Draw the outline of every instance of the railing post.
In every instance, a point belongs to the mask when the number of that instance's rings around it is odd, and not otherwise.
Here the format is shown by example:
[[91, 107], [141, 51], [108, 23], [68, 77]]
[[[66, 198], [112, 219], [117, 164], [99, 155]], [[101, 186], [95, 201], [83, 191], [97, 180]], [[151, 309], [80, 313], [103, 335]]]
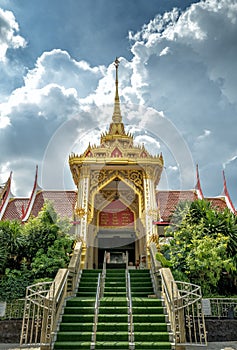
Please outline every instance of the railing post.
[[171, 280], [171, 291], [172, 299], [171, 297], [173, 308], [174, 316], [175, 338], [176, 350], [185, 350], [185, 346], [179, 344], [186, 344], [185, 320], [183, 306], [183, 301], [180, 297], [180, 295], [175, 281]]

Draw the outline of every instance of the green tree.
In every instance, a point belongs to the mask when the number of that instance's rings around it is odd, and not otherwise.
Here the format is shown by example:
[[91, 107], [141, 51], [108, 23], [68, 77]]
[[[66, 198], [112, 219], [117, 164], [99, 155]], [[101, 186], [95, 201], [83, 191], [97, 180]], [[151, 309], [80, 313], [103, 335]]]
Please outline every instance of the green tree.
[[59, 268], [64, 268], [68, 265], [69, 261], [70, 253], [72, 249], [73, 240], [69, 237], [62, 237], [56, 240], [52, 246], [49, 246], [46, 254], [43, 249], [39, 250], [33, 260], [31, 266], [32, 272], [35, 279], [47, 277], [53, 278], [56, 274]]
[[48, 248], [53, 245], [55, 241], [61, 236], [65, 236], [69, 230], [70, 226], [68, 220], [59, 219], [52, 205], [50, 202], [46, 202], [43, 207], [38, 216], [32, 218], [26, 223], [24, 228], [25, 242], [25, 254], [30, 264], [36, 255], [39, 250], [40, 250], [47, 254]]
[[19, 265], [22, 258], [22, 249], [23, 245], [22, 226], [18, 221], [14, 220], [15, 221], [0, 221], [0, 239], [1, 243], [0, 254], [0, 273], [4, 272], [5, 267], [15, 268]]
[[219, 209], [212, 207], [210, 202], [202, 200], [198, 200], [191, 203], [183, 203], [178, 205], [173, 217], [175, 222], [167, 230], [167, 235], [172, 236], [169, 253], [175, 274], [183, 275], [189, 278], [192, 283], [200, 284], [205, 293], [221, 293], [225, 292], [223, 286], [228, 286], [229, 292], [232, 285], [232, 292], [235, 293], [236, 281], [236, 251], [237, 234], [236, 236], [237, 225], [236, 216], [232, 214], [229, 210], [220, 211]]
[[26, 286], [34, 283], [35, 279], [41, 278], [45, 279], [54, 277], [60, 267], [66, 267], [69, 261], [69, 256], [71, 252], [74, 239], [68, 233], [71, 227], [69, 221], [58, 217], [51, 203], [45, 203], [37, 218], [31, 217], [27, 223], [23, 225], [19, 222], [15, 221], [6, 221], [0, 222], [0, 238], [1, 242], [0, 253], [0, 274], [2, 274], [0, 281], [0, 298], [4, 300], [11, 300], [15, 298], [24, 297]]

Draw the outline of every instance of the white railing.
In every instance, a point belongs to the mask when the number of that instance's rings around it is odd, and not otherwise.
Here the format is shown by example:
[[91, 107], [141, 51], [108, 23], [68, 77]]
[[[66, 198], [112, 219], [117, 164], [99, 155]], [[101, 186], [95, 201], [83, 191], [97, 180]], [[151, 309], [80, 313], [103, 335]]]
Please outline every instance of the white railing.
[[125, 257], [126, 267], [126, 271], [128, 269], [129, 261], [128, 251], [126, 251]]
[[174, 333], [176, 342], [179, 344], [200, 345], [207, 346], [207, 335], [206, 333], [204, 315], [202, 309], [202, 297], [201, 290], [200, 286], [180, 281], [171, 281], [171, 302], [173, 305], [174, 319], [176, 328]]
[[3, 313], [0, 317], [0, 321], [1, 320], [22, 319], [24, 314], [24, 309], [25, 299], [19, 299], [8, 302], [3, 302], [5, 309]]
[[103, 265], [102, 274], [101, 286], [100, 291], [100, 298], [103, 297], [104, 293], [105, 280], [106, 276], [106, 269], [107, 257], [107, 253], [105, 250], [104, 255]]
[[57, 274], [53, 282], [48, 282], [40, 283], [27, 287], [26, 294], [24, 312], [20, 342], [20, 347], [31, 347], [40, 346], [42, 350], [49, 350], [54, 339], [56, 329], [63, 306], [66, 298], [71, 296], [75, 293], [75, 289], [79, 281], [82, 245], [82, 242], [77, 242], [72, 256], [68, 268], [64, 269], [59, 269]]
[[161, 292], [160, 277], [159, 279], [160, 274], [159, 269], [160, 271], [161, 266], [160, 262], [156, 259], [156, 255], [157, 249], [155, 243], [151, 243], [150, 246], [150, 267], [151, 275], [153, 286], [154, 291], [156, 296], [160, 298], [161, 296]]
[[209, 298], [207, 299], [202, 299], [202, 303], [205, 317], [208, 316], [217, 318], [221, 319], [226, 318], [230, 319], [237, 318], [237, 298]]
[[99, 273], [98, 278], [97, 288], [96, 293], [95, 307], [94, 318], [93, 331], [92, 335], [91, 350], [94, 350], [95, 348], [96, 336], [98, 320], [99, 306], [100, 301], [101, 287], [101, 279], [102, 281], [101, 273]]
[[207, 346], [207, 337], [205, 325], [204, 314], [202, 308], [202, 298], [200, 286], [192, 284], [174, 280], [171, 270], [168, 268], [161, 268], [159, 263], [156, 259], [157, 250], [154, 244], [152, 242], [150, 248], [151, 266], [151, 270], [153, 274], [154, 280], [157, 280], [156, 285], [159, 286], [159, 279], [161, 279], [161, 294], [164, 299], [164, 301], [168, 316], [173, 337], [173, 342], [175, 346], [195, 345], [202, 346]]
[[45, 283], [40, 283], [27, 287], [26, 297], [25, 302], [24, 314], [21, 337], [20, 342], [21, 347], [27, 347], [31, 345], [38, 346], [50, 346], [51, 338], [51, 332], [53, 328], [54, 318], [56, 305], [54, 295], [55, 297], [55, 283], [47, 282]]

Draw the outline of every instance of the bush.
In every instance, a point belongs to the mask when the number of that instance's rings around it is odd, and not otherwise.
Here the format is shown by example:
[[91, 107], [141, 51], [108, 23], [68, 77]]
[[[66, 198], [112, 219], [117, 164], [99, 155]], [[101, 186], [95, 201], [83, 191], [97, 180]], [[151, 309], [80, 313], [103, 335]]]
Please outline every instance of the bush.
[[167, 260], [162, 253], [158, 252], [156, 255], [156, 260], [160, 262], [162, 267], [170, 267], [172, 266], [170, 261]]
[[29, 271], [25, 269], [23, 271], [19, 270], [14, 270], [6, 269], [5, 275], [0, 279], [0, 300], [6, 301], [10, 302], [10, 301], [24, 297], [25, 297], [26, 287], [32, 283], [32, 279], [30, 271]]
[[70, 227], [68, 220], [58, 218], [56, 213], [50, 203], [46, 203], [39, 214], [37, 218], [30, 218], [28, 222], [22, 226], [20, 222], [12, 221], [4, 221], [0, 222], [0, 239], [1, 243], [0, 252], [0, 273], [2, 276], [0, 279], [0, 300], [9, 301], [20, 298], [25, 297], [25, 291], [27, 286], [36, 283], [41, 279], [53, 279], [59, 268], [63, 268], [67, 266], [69, 261], [74, 239], [68, 235]]

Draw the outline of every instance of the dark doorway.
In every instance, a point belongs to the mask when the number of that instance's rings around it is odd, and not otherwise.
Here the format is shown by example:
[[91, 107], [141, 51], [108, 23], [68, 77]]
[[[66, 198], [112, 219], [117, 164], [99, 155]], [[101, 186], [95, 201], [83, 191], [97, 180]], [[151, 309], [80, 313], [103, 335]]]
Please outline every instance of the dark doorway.
[[119, 252], [124, 253], [128, 252], [128, 262], [133, 264], [134, 266], [135, 264], [135, 242], [136, 236], [134, 232], [107, 232], [102, 231], [104, 232], [98, 232], [98, 267], [101, 268], [103, 267], [104, 255], [105, 251], [113, 253]]

